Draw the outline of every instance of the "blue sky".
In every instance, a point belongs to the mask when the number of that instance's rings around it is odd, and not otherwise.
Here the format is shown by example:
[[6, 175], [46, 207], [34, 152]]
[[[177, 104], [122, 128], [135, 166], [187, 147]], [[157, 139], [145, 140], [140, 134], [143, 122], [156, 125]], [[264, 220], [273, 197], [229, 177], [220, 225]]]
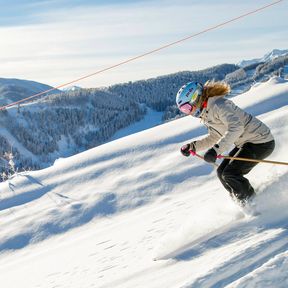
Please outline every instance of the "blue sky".
[[[54, 86], [68, 82], [169, 43], [201, 31], [207, 28], [273, 2], [265, 0], [252, 1], [248, 0], [233, 1], [229, 0], [206, 0], [200, 1], [190, 0], [120, 1], [55, 0], [45, 1], [12, 0], [10, 1], [1, 1], [0, 18], [0, 35], [1, 39], [0, 54], [0, 77], [26, 79], [33, 80]], [[244, 59], [259, 58], [274, 48], [288, 49], [287, 1], [283, 1], [278, 4], [260, 12], [167, 49], [75, 84], [84, 87], [96, 87], [149, 78], [185, 70], [197, 70], [223, 63], [236, 63]]]

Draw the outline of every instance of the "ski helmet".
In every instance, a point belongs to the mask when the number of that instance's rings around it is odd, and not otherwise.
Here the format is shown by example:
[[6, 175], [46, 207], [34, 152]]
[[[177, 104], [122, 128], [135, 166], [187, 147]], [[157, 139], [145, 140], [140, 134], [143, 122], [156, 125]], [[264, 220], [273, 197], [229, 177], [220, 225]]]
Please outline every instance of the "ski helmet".
[[[203, 90], [203, 86], [201, 83], [197, 82], [189, 82], [181, 87], [178, 92], [176, 96], [176, 103], [180, 111], [186, 114], [189, 114], [195, 117], [199, 117], [201, 115], [202, 109], [200, 104], [200, 100], [202, 95]], [[190, 114], [193, 109], [193, 106], [196, 106], [196, 108], [193, 113], [194, 114]]]

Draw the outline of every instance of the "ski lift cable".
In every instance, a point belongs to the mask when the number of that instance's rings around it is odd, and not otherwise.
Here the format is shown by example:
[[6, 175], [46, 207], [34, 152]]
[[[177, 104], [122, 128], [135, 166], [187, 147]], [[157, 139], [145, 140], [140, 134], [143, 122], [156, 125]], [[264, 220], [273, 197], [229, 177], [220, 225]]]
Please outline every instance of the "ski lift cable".
[[59, 89], [64, 87], [91, 77], [96, 75], [107, 71], [128, 63], [139, 59], [167, 48], [188, 40], [190, 39], [219, 28], [224, 26], [232, 22], [234, 22], [249, 15], [254, 14], [279, 3], [285, 0], [280, 0], [271, 3], [256, 9], [240, 15], [236, 17], [226, 21], [213, 26], [207, 28], [201, 31], [183, 38], [178, 40], [159, 47], [147, 52], [134, 57], [128, 58], [128, 59], [113, 65], [97, 71], [90, 74], [88, 74], [76, 79], [44, 91], [30, 96], [26, 98], [8, 104], [0, 107], [0, 111], [14, 106], [43, 95]]

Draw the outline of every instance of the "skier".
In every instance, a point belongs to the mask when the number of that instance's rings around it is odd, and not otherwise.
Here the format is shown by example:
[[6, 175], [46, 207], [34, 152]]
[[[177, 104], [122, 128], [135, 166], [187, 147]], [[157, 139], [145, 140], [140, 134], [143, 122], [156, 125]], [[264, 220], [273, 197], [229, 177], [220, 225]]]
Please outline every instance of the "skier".
[[[189, 156], [193, 153], [203, 150], [207, 150], [204, 156], [204, 160], [210, 163], [214, 163], [218, 155], [228, 150], [235, 144], [234, 148], [230, 151], [229, 156], [250, 158], [255, 159], [263, 159], [269, 156], [273, 151], [275, 146], [275, 142], [270, 130], [263, 122], [244, 111], [237, 106], [230, 100], [224, 97], [230, 92], [230, 87], [227, 83], [218, 81], [207, 81], [204, 85], [197, 82], [190, 82], [180, 88], [176, 97], [176, 102], [180, 111], [188, 115], [201, 119], [208, 129], [208, 134], [202, 139], [191, 142], [181, 147], [181, 153], [185, 156]], [[236, 200], [243, 206], [256, 194], [248, 179], [243, 176], [250, 172], [257, 163], [224, 159], [217, 169], [217, 175], [221, 182], [232, 198]]]

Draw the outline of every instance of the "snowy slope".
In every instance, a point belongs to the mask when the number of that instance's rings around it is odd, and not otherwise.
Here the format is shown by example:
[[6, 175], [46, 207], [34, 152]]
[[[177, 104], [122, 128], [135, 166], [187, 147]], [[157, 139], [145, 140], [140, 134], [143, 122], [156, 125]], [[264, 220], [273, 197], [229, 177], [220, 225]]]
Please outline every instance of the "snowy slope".
[[163, 112], [158, 112], [147, 107], [147, 112], [143, 119], [137, 122], [132, 124], [125, 128], [123, 128], [119, 130], [115, 133], [111, 139], [111, 140], [115, 140], [136, 133], [150, 128], [161, 124], [162, 120]]
[[[183, 143], [206, 132], [197, 119], [186, 117], [106, 144], [66, 159], [58, 159], [51, 168], [22, 174], [0, 185], [0, 221], [1, 225], [0, 244], [0, 287], [65, 287], [69, 288], [90, 287], [265, 287], [288, 287], [288, 249], [288, 209], [288, 166], [259, 165], [248, 175], [257, 190], [257, 208], [262, 214], [255, 217], [243, 217], [243, 213], [230, 199], [218, 181], [214, 168], [196, 158], [185, 158], [180, 155], [179, 148]], [[241, 106], [251, 111], [271, 127], [277, 143], [276, 149], [270, 159], [287, 162], [288, 120], [288, 82], [275, 78], [254, 88], [250, 92], [232, 98]], [[204, 237], [201, 243], [195, 243], [172, 259], [153, 261], [157, 257], [194, 241], [199, 237]]]

